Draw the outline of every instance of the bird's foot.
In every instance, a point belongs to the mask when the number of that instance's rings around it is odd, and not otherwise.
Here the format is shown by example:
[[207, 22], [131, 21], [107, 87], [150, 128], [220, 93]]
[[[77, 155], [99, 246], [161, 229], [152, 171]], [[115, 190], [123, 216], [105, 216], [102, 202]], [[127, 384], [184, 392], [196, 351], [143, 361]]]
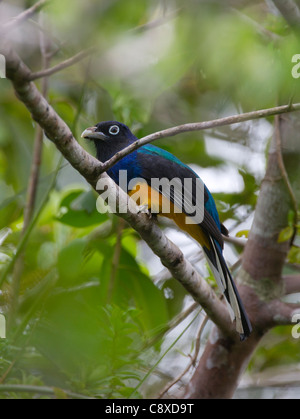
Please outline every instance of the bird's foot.
[[148, 205], [141, 205], [136, 208], [138, 208], [137, 211], [138, 214], [144, 213], [148, 215], [149, 219], [153, 218], [152, 217], [152, 214], [149, 209]]

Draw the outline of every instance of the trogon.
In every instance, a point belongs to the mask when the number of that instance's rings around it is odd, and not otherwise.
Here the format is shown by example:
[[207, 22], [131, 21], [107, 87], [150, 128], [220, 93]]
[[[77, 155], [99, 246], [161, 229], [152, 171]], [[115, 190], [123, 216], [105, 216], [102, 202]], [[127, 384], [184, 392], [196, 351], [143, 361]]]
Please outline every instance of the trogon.
[[[252, 328], [237, 289], [223, 255], [223, 241], [222, 234], [228, 235], [228, 231], [220, 221], [214, 200], [208, 189], [194, 171], [172, 154], [152, 144], [148, 144], [141, 147], [124, 157], [109, 169], [107, 173], [118, 185], [122, 184], [119, 174], [126, 174], [126, 186], [131, 185], [131, 189], [126, 191], [130, 196], [139, 188], [140, 206], [146, 206], [155, 213], [173, 220], [181, 230], [185, 231], [202, 246], [210, 267], [218, 285], [225, 298], [232, 320], [236, 320], [236, 329], [242, 340], [250, 335]], [[115, 121], [107, 121], [99, 123], [92, 127], [88, 128], [82, 133], [82, 137], [94, 141], [98, 160], [105, 162], [118, 152], [137, 140], [128, 127], [122, 123]], [[158, 182], [153, 181], [158, 179], [168, 179], [173, 187], [165, 188]], [[197, 191], [203, 192], [203, 199], [197, 199]], [[177, 185], [181, 186], [181, 193], [175, 190]], [[169, 205], [165, 206], [167, 200]], [[167, 211], [162, 210], [167, 207]], [[196, 217], [197, 212], [200, 217]]]

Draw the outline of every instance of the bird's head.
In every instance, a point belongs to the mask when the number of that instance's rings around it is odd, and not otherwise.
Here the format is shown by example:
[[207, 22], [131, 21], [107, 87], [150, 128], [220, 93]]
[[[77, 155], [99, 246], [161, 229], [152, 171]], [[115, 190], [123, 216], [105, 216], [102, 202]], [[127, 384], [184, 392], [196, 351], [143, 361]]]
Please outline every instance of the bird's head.
[[97, 153], [97, 158], [102, 161], [105, 161], [111, 157], [117, 152], [128, 146], [128, 145], [137, 140], [137, 139], [126, 125], [117, 121], [104, 121], [106, 122], [101, 122], [92, 127], [85, 129], [81, 135], [82, 138], [88, 139], [93, 141], [96, 147]]
[[101, 141], [108, 142], [115, 141], [113, 142], [120, 141], [127, 142], [136, 140], [136, 138], [125, 124], [115, 121], [104, 121], [106, 122], [101, 122], [92, 127], [88, 128], [84, 130], [81, 136], [83, 138], [90, 139], [94, 141]]

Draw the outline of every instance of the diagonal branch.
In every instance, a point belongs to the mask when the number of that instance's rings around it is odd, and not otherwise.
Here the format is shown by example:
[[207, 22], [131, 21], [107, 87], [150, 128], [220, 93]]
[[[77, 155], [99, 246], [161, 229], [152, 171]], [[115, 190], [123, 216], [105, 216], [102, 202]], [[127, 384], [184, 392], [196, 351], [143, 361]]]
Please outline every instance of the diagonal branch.
[[160, 131], [154, 133], [144, 137], [136, 141], [116, 154], [110, 159], [103, 163], [101, 172], [107, 171], [111, 167], [124, 157], [142, 146], [159, 139], [178, 135], [187, 132], [204, 130], [223, 126], [235, 124], [251, 120], [253, 120], [300, 110], [300, 103], [289, 104], [261, 110], [254, 111], [237, 115], [217, 119], [209, 121], [198, 122], [185, 124], [173, 127]]
[[[34, 142], [33, 152], [33, 156], [28, 184], [27, 195], [24, 210], [24, 220], [21, 234], [21, 238], [25, 236], [26, 232], [30, 225], [33, 215], [36, 203], [37, 189], [40, 172], [40, 167], [42, 158], [43, 142], [43, 132], [40, 126], [37, 124]], [[15, 319], [15, 316], [18, 304], [20, 285], [20, 283], [24, 268], [24, 252], [23, 250], [16, 259], [11, 282], [12, 286], [11, 300], [10, 309], [8, 315], [8, 329], [10, 329]], [[48, 67], [50, 60], [48, 53], [49, 43], [43, 32], [40, 35], [40, 47], [42, 59], [42, 64], [44, 68]], [[47, 96], [48, 88], [48, 79], [44, 78], [42, 82], [42, 93], [45, 98]]]
[[299, 29], [300, 27], [300, 10], [297, 4], [292, 0], [273, 0], [273, 2], [280, 12], [285, 19], [291, 27]]
[[[145, 214], [137, 214], [135, 202], [111, 180], [106, 174], [102, 174], [102, 178], [106, 179], [112, 195], [117, 198], [118, 209], [122, 208], [119, 215], [127, 221], [140, 235], [147, 243], [156, 255], [160, 257], [161, 261], [170, 271], [174, 278], [178, 280], [193, 297], [204, 309], [209, 317], [225, 334], [234, 337], [236, 333], [230, 320], [229, 314], [225, 306], [207, 283], [184, 257], [181, 251], [167, 238], [159, 227]], [[38, 122], [48, 137], [56, 146], [75, 169], [96, 189], [96, 184], [99, 177], [99, 171], [102, 167], [101, 163], [85, 151], [76, 141], [67, 125], [56, 113], [32, 82], [27, 81], [30, 71], [15, 52], [7, 46], [0, 48], [6, 57], [7, 69], [7, 76], [12, 82], [18, 97], [25, 105], [30, 112], [34, 120]]]
[[72, 57], [50, 68], [45, 69], [38, 72], [32, 73], [30, 74], [28, 79], [29, 81], [33, 81], [40, 78], [50, 76], [64, 69], [69, 67], [82, 60], [90, 55], [95, 51], [95, 47], [92, 47], [88, 49], [80, 52]]
[[15, 17], [9, 20], [3, 27], [1, 31], [2, 33], [2, 31], [6, 33], [10, 30], [11, 30], [17, 27], [27, 20], [29, 19], [35, 14], [50, 1], [48, 0], [40, 0], [35, 4], [31, 7], [27, 9], [26, 10]]
[[46, 136], [56, 145], [59, 150], [75, 169], [85, 176], [88, 182], [95, 188], [100, 173], [101, 165], [98, 160], [89, 154], [79, 145], [66, 123], [58, 115], [41, 94], [33, 82], [27, 81], [31, 74], [29, 69], [15, 52], [8, 45], [3, 45], [0, 49], [1, 53], [6, 57], [7, 76], [13, 83], [17, 97], [23, 102], [31, 114], [33, 119], [38, 122], [41, 127], [45, 132]]

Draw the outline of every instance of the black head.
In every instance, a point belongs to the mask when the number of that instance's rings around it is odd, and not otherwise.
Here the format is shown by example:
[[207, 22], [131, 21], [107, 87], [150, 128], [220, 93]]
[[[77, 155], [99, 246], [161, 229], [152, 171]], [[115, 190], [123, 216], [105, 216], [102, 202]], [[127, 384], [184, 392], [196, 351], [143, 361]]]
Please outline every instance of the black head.
[[104, 121], [106, 122], [101, 122], [97, 124], [93, 127], [88, 128], [83, 132], [81, 136], [88, 139], [94, 140], [105, 141], [105, 142], [110, 141], [116, 141], [128, 142], [135, 141], [136, 137], [132, 134], [130, 130], [125, 124], [115, 121]]
[[93, 127], [88, 128], [82, 133], [81, 137], [92, 140], [96, 146], [97, 156], [98, 159], [103, 162], [109, 159], [117, 152], [128, 146], [131, 143], [138, 139], [132, 134], [130, 130], [125, 124], [115, 121], [105, 121], [97, 124]]

